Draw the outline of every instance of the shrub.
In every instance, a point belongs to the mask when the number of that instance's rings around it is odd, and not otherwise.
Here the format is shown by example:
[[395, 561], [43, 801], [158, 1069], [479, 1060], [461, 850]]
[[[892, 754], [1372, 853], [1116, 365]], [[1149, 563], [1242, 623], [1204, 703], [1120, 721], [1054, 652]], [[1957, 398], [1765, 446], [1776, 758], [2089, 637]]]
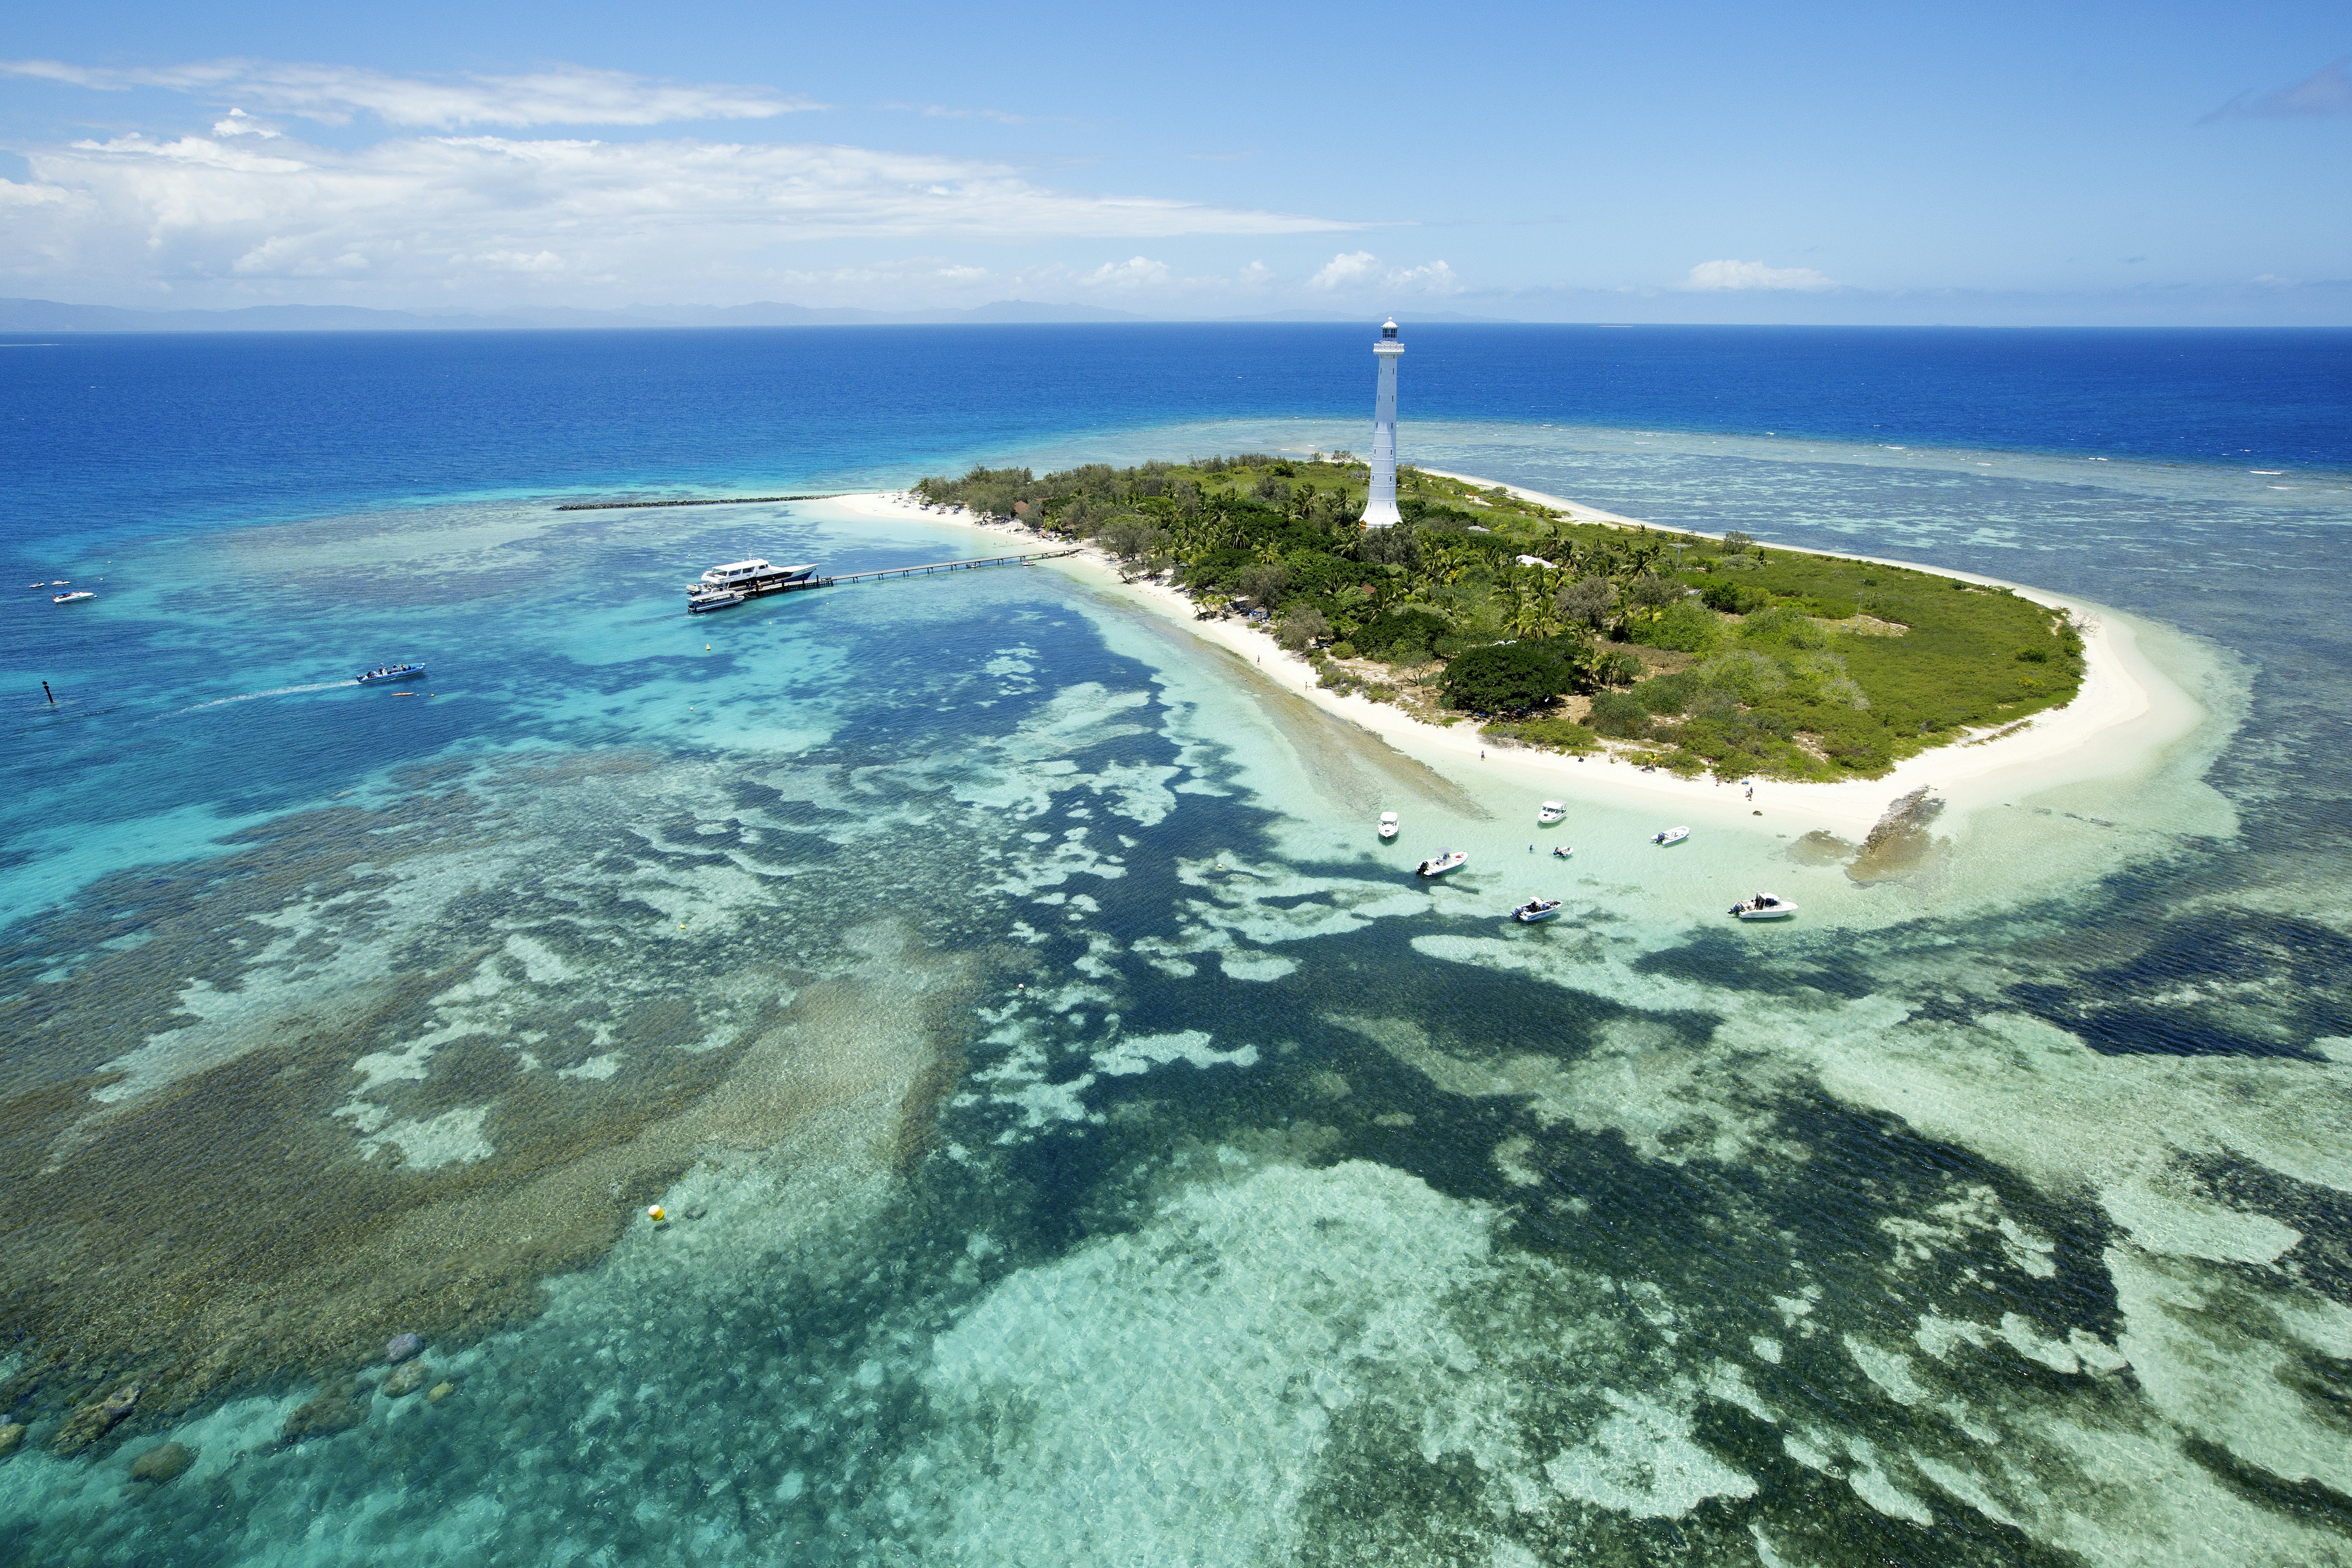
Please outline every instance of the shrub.
[[1702, 602], [1710, 608], [1727, 614], [1748, 615], [1769, 604], [1769, 596], [1757, 588], [1735, 582], [1720, 582], [1708, 584], [1702, 593]]
[[1573, 668], [1538, 642], [1517, 642], [1474, 647], [1455, 658], [1445, 669], [1444, 680], [1446, 705], [1463, 711], [1522, 712], [1570, 689], [1577, 675]]
[[1481, 732], [1496, 739], [1517, 741], [1528, 745], [1574, 753], [1587, 753], [1600, 749], [1600, 739], [1590, 728], [1569, 720], [1556, 717], [1492, 724], [1483, 727]]
[[1654, 678], [1636, 685], [1631, 694], [1649, 713], [1662, 715], [1679, 714], [1686, 710], [1701, 691], [1701, 681], [1694, 672], [1685, 671], [1673, 675]]
[[1752, 643], [1801, 648], [1819, 648], [1826, 646], [1827, 636], [1817, 624], [1799, 609], [1789, 605], [1777, 605], [1748, 616], [1739, 628], [1741, 640]]
[[1625, 587], [1624, 596], [1631, 605], [1645, 609], [1662, 609], [1686, 598], [1686, 591], [1679, 579], [1667, 575], [1645, 574], [1630, 582]]
[[1594, 683], [1604, 686], [1627, 686], [1640, 679], [1647, 668], [1637, 657], [1620, 648], [1597, 657], [1591, 667], [1591, 677]]
[[1397, 662], [1423, 662], [1401, 658], [1402, 651], [1419, 648], [1424, 655], [1434, 640], [1450, 633], [1453, 628], [1444, 617], [1427, 610], [1408, 607], [1381, 611], [1351, 636], [1351, 640], [1372, 657]]
[[1234, 584], [1241, 596], [1261, 607], [1270, 607], [1278, 601], [1281, 592], [1288, 584], [1290, 574], [1281, 563], [1257, 563], [1243, 568], [1234, 577]]
[[1554, 601], [1556, 607], [1570, 623], [1590, 627], [1600, 626], [1615, 601], [1615, 589], [1606, 577], [1589, 575], [1557, 591]]
[[2050, 660], [2050, 650], [2039, 647], [2028, 647], [2019, 650], [2015, 657], [2020, 661], [2040, 664], [2046, 663]]
[[1329, 650], [1331, 657], [1340, 659], [1351, 659], [1357, 657], [1357, 649], [1351, 641], [1342, 640], [1332, 645]]
[[1648, 735], [1651, 728], [1650, 714], [1639, 699], [1628, 692], [1603, 692], [1594, 698], [1587, 721], [1590, 727], [1600, 734], [1622, 739], [1640, 739]]
[[1128, 514], [1114, 518], [1101, 527], [1097, 533], [1098, 540], [1122, 560], [1131, 560], [1149, 553], [1159, 546], [1165, 537], [1163, 531], [1140, 516]]
[[1786, 689], [1789, 677], [1777, 662], [1755, 651], [1742, 649], [1727, 653], [1707, 662], [1696, 672], [1700, 685], [1729, 695], [1751, 706]]
[[1310, 606], [1294, 605], [1285, 611], [1276, 629], [1278, 642], [1285, 647], [1295, 651], [1303, 648], [1313, 641], [1329, 636], [1331, 629], [1327, 618], [1318, 610]]
[[1671, 650], [1702, 654], [1713, 651], [1722, 640], [1724, 624], [1714, 613], [1699, 604], [1685, 598], [1668, 606], [1652, 617], [1636, 617], [1626, 630], [1630, 641]]

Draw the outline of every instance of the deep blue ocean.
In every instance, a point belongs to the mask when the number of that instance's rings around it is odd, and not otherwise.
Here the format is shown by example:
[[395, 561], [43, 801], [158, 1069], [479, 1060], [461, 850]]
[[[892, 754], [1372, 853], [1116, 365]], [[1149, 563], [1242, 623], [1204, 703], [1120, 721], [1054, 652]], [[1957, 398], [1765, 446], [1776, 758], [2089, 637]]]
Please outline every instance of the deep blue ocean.
[[[1362, 398], [1359, 328], [1176, 325], [396, 334], [136, 335], [9, 339], [0, 453], [16, 483], [11, 531], [170, 527], [419, 498], [760, 481], [810, 489], [859, 486], [1024, 453], [1076, 432], [1112, 433], [1199, 422], [1350, 417]], [[1527, 423], [2081, 454], [2184, 463], [2352, 470], [2352, 331], [2115, 331], [1439, 326], [1412, 331], [1410, 416], [1426, 421]]]
[[[2340, 607], [2352, 494], [2352, 333], [1406, 326], [1401, 455], [1664, 524], [1983, 573], [2097, 605], [2198, 717], [2165, 743], [1962, 815], [1908, 881], [1859, 884], [1765, 818], [1717, 809], [1671, 860], [1648, 848], [1654, 809], [1580, 783], [1418, 762], [1084, 579], [1029, 569], [800, 595], [689, 620], [678, 589], [701, 566], [748, 552], [846, 571], [1001, 552], [1002, 537], [852, 501], [558, 513], [575, 500], [886, 490], [980, 462], [1034, 466], [1369, 445], [1370, 327], [1185, 326], [25, 337], [0, 341], [0, 1562], [124, 1563], [2074, 1563], [2352, 1564], [2351, 645]], [[1790, 927], [1724, 929], [1720, 894], [1769, 882], [1803, 903]], [[1469, 872], [1431, 889], [1394, 862], [1440, 838], [1473, 853]], [[1570, 799], [1569, 862], [1526, 845], [1542, 793]], [[1568, 897], [1573, 918], [1528, 931], [1496, 917], [1531, 892]], [[400, 693], [351, 685], [356, 669], [409, 657], [430, 675]], [[1408, 819], [1395, 852], [1368, 832], [1381, 808]]]

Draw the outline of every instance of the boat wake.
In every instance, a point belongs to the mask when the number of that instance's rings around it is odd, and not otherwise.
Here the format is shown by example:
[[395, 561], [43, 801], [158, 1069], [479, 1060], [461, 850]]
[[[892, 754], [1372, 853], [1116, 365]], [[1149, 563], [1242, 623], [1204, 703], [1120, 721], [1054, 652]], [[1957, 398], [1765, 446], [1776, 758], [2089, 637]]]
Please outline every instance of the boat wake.
[[321, 691], [353, 685], [350, 679], [288, 686], [207, 700], [176, 710], [184, 713], [270, 697]]

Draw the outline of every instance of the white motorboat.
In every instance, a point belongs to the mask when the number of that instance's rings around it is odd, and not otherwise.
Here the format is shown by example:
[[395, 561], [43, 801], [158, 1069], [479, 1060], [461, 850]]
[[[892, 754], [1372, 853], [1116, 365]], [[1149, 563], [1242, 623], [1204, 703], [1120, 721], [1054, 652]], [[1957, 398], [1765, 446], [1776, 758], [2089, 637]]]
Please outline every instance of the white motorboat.
[[78, 590], [53, 595], [53, 604], [63, 605], [93, 599], [96, 595], [93, 591]]
[[1679, 826], [1663, 831], [1654, 836], [1653, 843], [1662, 847], [1670, 847], [1684, 841], [1689, 837], [1690, 828]]
[[1539, 826], [1553, 826], [1565, 819], [1566, 808], [1563, 803], [1556, 800], [1549, 800], [1542, 803], [1538, 810], [1538, 820]]
[[399, 663], [378, 667], [355, 678], [355, 682], [362, 685], [389, 683], [422, 678], [426, 672], [425, 666], [414, 663]]
[[1770, 921], [1790, 918], [1798, 911], [1798, 905], [1766, 892], [1759, 892], [1752, 898], [1732, 906], [1728, 912], [1743, 921]]
[[1573, 849], [1571, 846], [1563, 844], [1554, 846], [1551, 853], [1554, 858], [1565, 859], [1572, 857]]
[[698, 590], [689, 595], [688, 612], [698, 614], [730, 607], [746, 602], [746, 595], [739, 590], [721, 588]]
[[1562, 900], [1537, 899], [1513, 910], [1511, 919], [1520, 923], [1535, 923], [1554, 919], [1560, 913], [1564, 906]]
[[1379, 837], [1384, 841], [1395, 839], [1400, 830], [1400, 820], [1398, 812], [1382, 812], [1379, 819], [1378, 829]]
[[1422, 878], [1432, 879], [1452, 872], [1466, 863], [1466, 853], [1442, 847], [1435, 857], [1422, 861], [1416, 868], [1416, 874]]

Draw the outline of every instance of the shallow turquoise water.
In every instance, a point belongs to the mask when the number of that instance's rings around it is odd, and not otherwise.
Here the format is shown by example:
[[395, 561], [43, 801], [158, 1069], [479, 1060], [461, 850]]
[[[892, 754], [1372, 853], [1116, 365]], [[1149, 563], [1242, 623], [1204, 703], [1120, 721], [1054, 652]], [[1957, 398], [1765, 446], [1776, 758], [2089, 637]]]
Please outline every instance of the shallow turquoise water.
[[[82, 635], [110, 640], [122, 679], [34, 718], [60, 764], [6, 803], [8, 1161], [32, 1207], [11, 1238], [9, 1397], [28, 1437], [0, 1467], [0, 1546], [28, 1561], [225, 1563], [2338, 1563], [2352, 1557], [2342, 1378], [2352, 1350], [2341, 789], [2328, 765], [2343, 642], [2315, 593], [2348, 502], [2117, 461], [2092, 481], [2046, 458], [1807, 447], [1467, 423], [1420, 430], [1412, 456], [1653, 518], [1991, 570], [2188, 627], [2155, 644], [2215, 717], [2158, 770], [1971, 823], [1941, 880], [1859, 889], [1758, 827], [1659, 871], [1634, 814], [1575, 797], [1567, 868], [1528, 856], [1524, 791], [1440, 778], [1279, 694], [1234, 661], [1045, 570], [831, 591], [689, 621], [675, 581], [745, 549], [840, 570], [980, 552], [960, 530], [857, 521], [825, 506], [555, 517], [542, 501], [472, 498], [131, 542]], [[1034, 460], [1346, 440], [1347, 426], [1282, 421], [1054, 439]], [[133, 1380], [149, 1392], [131, 1420], [79, 1458], [50, 1447], [74, 1397]], [[1770, 875], [1813, 916], [1790, 930], [1722, 929], [1716, 883]], [[343, 1370], [360, 1374], [349, 1429], [287, 1437], [287, 1420]], [[424, 1387], [373, 1393], [389, 1331], [428, 1326]], [[1473, 850], [1472, 871], [1433, 890], [1401, 873], [1406, 850], [1442, 837]], [[360, 662], [426, 657], [429, 696], [336, 687]], [[1565, 891], [1572, 918], [1529, 931], [1497, 918], [1528, 890]], [[175, 1480], [132, 1480], [130, 1463], [169, 1439], [195, 1456]], [[1370, 841], [1384, 805], [1413, 825], [1398, 850]], [[193, 1257], [221, 1278], [142, 1293]]]

